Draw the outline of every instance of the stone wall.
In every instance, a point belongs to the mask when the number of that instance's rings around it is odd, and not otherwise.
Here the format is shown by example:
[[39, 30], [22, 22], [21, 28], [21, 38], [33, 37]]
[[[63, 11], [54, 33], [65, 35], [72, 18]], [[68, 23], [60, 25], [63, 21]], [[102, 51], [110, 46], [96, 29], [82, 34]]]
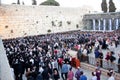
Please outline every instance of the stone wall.
[[80, 8], [67, 8], [52, 6], [33, 6], [15, 5], [1, 5], [0, 8], [0, 34], [4, 40], [4, 38], [6, 38], [23, 37], [21, 36], [35, 35], [44, 34], [48, 33], [48, 30], [51, 30], [51, 33], [62, 32], [71, 30], [75, 30], [82, 29], [83, 27], [83, 21], [82, 23], [83, 15], [84, 15], [90, 12], [90, 9]]

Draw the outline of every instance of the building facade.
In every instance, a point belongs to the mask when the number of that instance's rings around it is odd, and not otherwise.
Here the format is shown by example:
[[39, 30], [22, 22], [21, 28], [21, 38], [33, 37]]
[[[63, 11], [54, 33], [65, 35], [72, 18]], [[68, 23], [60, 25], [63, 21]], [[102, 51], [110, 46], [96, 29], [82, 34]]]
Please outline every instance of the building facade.
[[120, 28], [120, 12], [115, 12], [113, 13], [104, 13], [92, 14], [88, 14], [84, 15], [83, 20], [85, 26], [84, 29], [90, 30], [94, 30], [97, 31], [95, 30], [100, 31], [109, 31], [116, 30]]

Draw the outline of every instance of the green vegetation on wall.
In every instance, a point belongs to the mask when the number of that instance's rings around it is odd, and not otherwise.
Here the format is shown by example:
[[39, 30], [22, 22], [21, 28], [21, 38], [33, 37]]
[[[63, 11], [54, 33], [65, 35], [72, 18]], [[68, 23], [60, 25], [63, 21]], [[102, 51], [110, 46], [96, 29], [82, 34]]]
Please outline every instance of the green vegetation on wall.
[[50, 33], [51, 31], [51, 29], [48, 29], [47, 32]]

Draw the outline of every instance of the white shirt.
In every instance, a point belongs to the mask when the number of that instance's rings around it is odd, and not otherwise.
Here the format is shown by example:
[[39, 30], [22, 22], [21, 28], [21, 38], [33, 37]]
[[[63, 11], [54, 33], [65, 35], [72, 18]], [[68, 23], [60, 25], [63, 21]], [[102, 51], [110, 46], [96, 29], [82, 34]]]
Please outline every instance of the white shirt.
[[87, 50], [85, 48], [83, 51], [84, 56], [85, 55], [87, 55]]
[[13, 77], [15, 77], [14, 73], [14, 69], [12, 67], [11, 69], [11, 73]]
[[55, 62], [53, 60], [51, 63], [52, 65], [53, 70], [55, 67], [54, 63], [55, 65]]
[[95, 76], [93, 76], [91, 80], [97, 80], [97, 77]]
[[109, 80], [115, 80], [113, 76], [112, 76], [107, 79]]
[[39, 69], [40, 74], [41, 73], [45, 70], [41, 67]]
[[30, 59], [30, 63], [31, 61], [33, 65], [34, 63], [34, 59]]

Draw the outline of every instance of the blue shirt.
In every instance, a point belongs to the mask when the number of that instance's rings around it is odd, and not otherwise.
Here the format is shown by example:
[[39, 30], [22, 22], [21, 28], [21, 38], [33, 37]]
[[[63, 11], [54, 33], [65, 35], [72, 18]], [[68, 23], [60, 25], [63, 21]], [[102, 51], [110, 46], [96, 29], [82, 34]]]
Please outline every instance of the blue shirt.
[[87, 80], [87, 77], [85, 75], [81, 75], [79, 80]]
[[67, 64], [63, 64], [61, 71], [61, 73], [67, 73], [69, 71], [68, 66]]
[[99, 58], [99, 51], [97, 50], [93, 53], [95, 53], [95, 58]]

